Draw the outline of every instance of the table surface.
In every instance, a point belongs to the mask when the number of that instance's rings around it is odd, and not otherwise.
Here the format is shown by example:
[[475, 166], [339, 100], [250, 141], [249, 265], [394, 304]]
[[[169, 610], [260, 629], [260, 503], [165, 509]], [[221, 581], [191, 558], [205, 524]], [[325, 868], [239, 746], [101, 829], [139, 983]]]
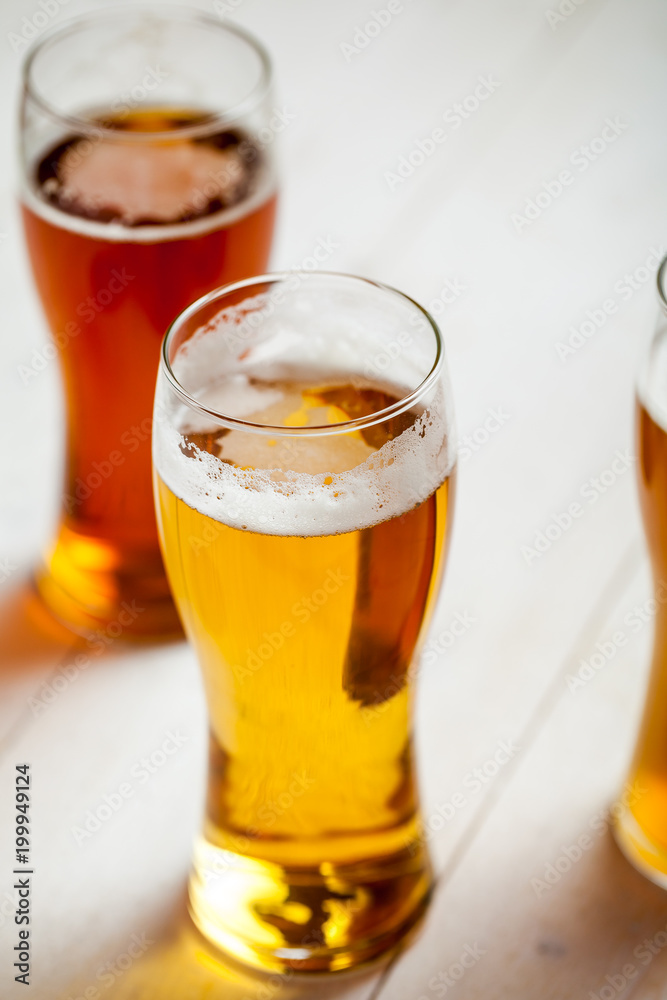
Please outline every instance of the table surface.
[[[73, 651], [62, 637], [35, 628], [25, 582], [55, 519], [63, 435], [58, 371], [52, 362], [25, 386], [18, 371], [47, 340], [30, 283], [15, 202], [16, 172], [11, 141], [3, 144], [0, 180], [1, 418], [0, 761], [0, 990], [2, 997], [203, 1000], [325, 996], [362, 1000], [610, 998], [667, 998], [667, 948], [641, 949], [667, 926], [667, 895], [634, 872], [618, 852], [602, 819], [622, 787], [643, 701], [652, 635], [650, 614], [638, 614], [652, 592], [636, 496], [632, 388], [640, 355], [655, 321], [654, 263], [667, 247], [667, 204], [665, 122], [667, 7], [661, 0], [408, 0], [393, 4], [392, 21], [366, 43], [359, 31], [385, 3], [228, 0], [217, 5], [261, 37], [274, 55], [279, 86], [277, 105], [293, 116], [280, 138], [284, 193], [273, 266], [298, 266], [322, 238], [337, 244], [326, 267], [385, 280], [431, 307], [445, 331], [461, 441], [456, 519], [448, 571], [420, 677], [416, 724], [423, 805], [437, 874], [435, 898], [418, 939], [384, 967], [325, 983], [264, 980], [227, 967], [192, 934], [183, 915], [183, 888], [202, 801], [205, 759], [205, 711], [196, 662], [184, 643], [137, 652], [114, 647], [84, 672], [66, 674]], [[34, 868], [33, 984], [28, 991], [12, 981], [11, 796], [15, 763], [30, 761], [33, 777]], [[185, 744], [95, 835], [78, 845], [71, 831], [171, 731], [183, 733]], [[42, 8], [32, 0], [2, 0], [1, 134], [13, 135], [20, 64], [16, 38]], [[567, 678], [619, 629], [629, 641], [574, 691]], [[438, 127], [446, 137], [410, 174], [403, 160]], [[94, 4], [60, 0], [52, 23]], [[590, 846], [568, 866], [562, 859], [585, 832]], [[501, 768], [491, 763], [502, 741], [514, 749]], [[475, 792], [466, 776], [480, 767], [486, 779]], [[575, 502], [582, 512], [569, 523], [561, 515]], [[548, 547], [534, 542], [553, 521]]]

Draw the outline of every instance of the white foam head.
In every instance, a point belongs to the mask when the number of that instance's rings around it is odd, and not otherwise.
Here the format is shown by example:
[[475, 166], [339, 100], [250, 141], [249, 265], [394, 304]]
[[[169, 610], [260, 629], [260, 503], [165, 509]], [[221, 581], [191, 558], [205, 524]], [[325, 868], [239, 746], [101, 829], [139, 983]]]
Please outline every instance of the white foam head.
[[259, 172], [251, 193], [237, 204], [191, 221], [137, 226], [125, 225], [120, 222], [103, 222], [91, 220], [66, 211], [45, 201], [29, 178], [22, 179], [21, 200], [32, 212], [59, 228], [68, 230], [86, 237], [112, 243], [130, 243], [149, 244], [190, 239], [230, 227], [257, 210], [276, 194], [275, 178], [270, 170], [264, 168]]
[[[170, 362], [179, 385], [210, 411], [225, 415], [218, 420], [182, 401], [161, 372], [154, 428], [154, 458], [158, 474], [178, 497], [211, 518], [239, 528], [275, 535], [325, 535], [361, 529], [400, 515], [431, 495], [452, 471], [455, 454], [449, 389], [444, 368], [430, 379], [422, 397], [405, 404], [415, 421], [376, 451], [354, 426], [344, 425], [294, 430], [280, 425], [291, 385], [381, 387], [400, 399], [409, 396], [431, 371], [435, 354], [435, 334], [415, 305], [392, 291], [358, 281], [341, 301], [342, 276], [290, 276], [282, 281], [283, 296], [265, 292], [221, 310], [182, 345]], [[219, 435], [215, 454], [198, 449], [190, 435], [205, 432]], [[263, 424], [255, 429], [241, 423], [245, 420]]]

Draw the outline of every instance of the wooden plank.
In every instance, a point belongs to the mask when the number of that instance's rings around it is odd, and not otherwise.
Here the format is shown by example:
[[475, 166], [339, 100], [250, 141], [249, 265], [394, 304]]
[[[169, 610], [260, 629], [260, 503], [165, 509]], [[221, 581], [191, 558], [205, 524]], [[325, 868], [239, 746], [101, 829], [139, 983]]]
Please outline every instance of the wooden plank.
[[[630, 868], [610, 839], [606, 813], [623, 783], [641, 709], [651, 637], [650, 626], [635, 632], [631, 611], [648, 597], [645, 572], [636, 575], [595, 641], [607, 642], [621, 630], [628, 642], [583, 686], [570, 691], [566, 681], [595, 650], [593, 643], [564, 664], [561, 692], [554, 713], [523, 753], [499, 803], [493, 808], [461, 863], [439, 889], [434, 910], [422, 939], [395, 966], [379, 995], [385, 1000], [410, 995], [430, 997], [446, 995], [495, 1000], [502, 998], [561, 998], [588, 996], [628, 963], [640, 964], [634, 952], [646, 935], [652, 936], [667, 923], [667, 896]], [[477, 959], [462, 959], [467, 947], [476, 951]]]

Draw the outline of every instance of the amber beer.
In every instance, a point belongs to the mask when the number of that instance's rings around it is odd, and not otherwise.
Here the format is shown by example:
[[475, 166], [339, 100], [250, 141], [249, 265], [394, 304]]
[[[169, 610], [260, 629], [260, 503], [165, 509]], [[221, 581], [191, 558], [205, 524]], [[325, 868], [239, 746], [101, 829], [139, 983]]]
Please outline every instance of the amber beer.
[[[432, 875], [420, 831], [411, 728], [414, 659], [440, 583], [451, 505], [451, 471], [443, 423], [420, 403], [386, 420], [369, 421], [399, 404], [400, 388], [363, 377], [312, 381], [288, 376], [288, 363], [277, 360], [275, 374], [219, 377], [209, 391], [195, 379], [208, 408], [235, 406], [246, 424], [238, 429], [217, 427], [203, 415], [173, 412], [177, 433], [167, 434], [164, 417], [155, 429], [156, 492], [161, 539], [175, 599], [202, 666], [210, 716], [210, 767], [206, 821], [196, 852], [190, 895], [193, 917], [206, 936], [236, 957], [265, 969], [338, 970], [369, 959], [398, 941], [417, 920], [429, 896]], [[285, 438], [279, 429], [319, 427], [342, 427], [340, 434]], [[206, 336], [186, 342], [185, 371], [191, 373], [200, 347], [206, 353]], [[170, 410], [166, 389], [158, 393], [157, 407]], [[369, 425], [348, 431], [347, 423], [367, 419]], [[269, 434], [243, 429], [252, 426], [269, 428]], [[316, 340], [317, 317], [308, 328]]]
[[650, 552], [654, 583], [655, 627], [652, 668], [643, 719], [628, 782], [620, 804], [617, 838], [632, 861], [655, 881], [667, 886], [667, 430], [667, 413], [639, 398], [637, 405], [637, 430], [639, 454], [639, 492], [645, 530]]
[[[127, 607], [133, 610], [131, 625], [123, 627], [123, 636], [166, 636], [180, 630], [159, 551], [152, 492], [150, 456], [153, 399], [160, 343], [168, 324], [194, 299], [220, 284], [261, 271], [267, 264], [274, 224], [275, 188], [268, 152], [240, 123], [217, 124], [210, 110], [160, 104], [134, 106], [116, 100], [110, 108], [84, 114], [80, 132], [70, 126], [27, 161], [23, 208], [25, 233], [36, 284], [58, 352], [64, 382], [67, 428], [65, 483], [58, 531], [37, 580], [41, 593], [56, 616], [83, 634], [127, 620]], [[171, 31], [170, 14], [124, 12], [118, 14], [119, 21], [149, 17], [148, 27], [137, 20], [157, 48]], [[224, 30], [218, 22], [199, 24], [195, 15], [178, 26], [186, 52], [189, 40], [204, 45], [195, 31], [205, 31], [209, 40]], [[161, 79], [174, 80], [173, 53], [160, 62], [151, 93], [158, 97]], [[81, 100], [85, 100], [85, 79], [80, 80]], [[115, 26], [113, 11], [105, 30]], [[160, 19], [157, 31], [150, 17]]]

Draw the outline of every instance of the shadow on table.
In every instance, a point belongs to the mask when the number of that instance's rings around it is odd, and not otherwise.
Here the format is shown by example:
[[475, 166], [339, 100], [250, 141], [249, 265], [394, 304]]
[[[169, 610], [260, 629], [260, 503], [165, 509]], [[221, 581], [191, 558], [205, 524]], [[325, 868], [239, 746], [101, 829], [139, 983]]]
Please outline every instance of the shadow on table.
[[40, 597], [31, 577], [26, 574], [21, 580], [0, 588], [0, 682], [19, 673], [23, 675], [31, 671], [43, 671], [45, 667], [53, 668], [78, 653], [87, 653], [92, 660], [101, 657], [112, 650], [116, 653], [183, 641], [181, 634], [153, 640], [126, 640], [123, 635], [115, 638], [107, 634], [102, 645], [91, 631], [88, 639], [71, 631], [55, 618]]
[[[159, 932], [155, 933], [143, 955], [130, 961], [130, 956], [117, 956], [111, 964], [112, 972], [105, 966], [106, 978], [93, 977], [68, 988], [61, 996], [65, 998], [84, 998], [91, 995], [109, 1000], [270, 1000], [278, 995], [285, 1000], [305, 1000], [314, 996], [333, 999], [352, 985], [368, 981], [378, 973], [378, 965], [367, 971], [337, 975], [324, 980], [320, 977], [294, 974], [260, 974], [228, 961], [199, 934], [188, 916], [184, 896], [179, 901], [171, 918]], [[115, 982], [109, 981], [113, 973]]]
[[[43, 602], [26, 570], [20, 579], [18, 573], [0, 589], [0, 743], [19, 731], [26, 721], [39, 716], [82, 670], [106, 659], [108, 655], [121, 656], [135, 653], [144, 645], [109, 636], [100, 641], [92, 634], [86, 638], [70, 631], [55, 618]], [[146, 648], [163, 644], [163, 642], [146, 643]], [[64, 679], [58, 679], [57, 674], [65, 674]]]
[[[667, 940], [667, 893], [636, 871], [618, 848], [608, 828], [602, 837], [562, 875], [529, 911], [530, 930], [526, 925], [521, 968], [507, 969], [497, 978], [516, 1000], [533, 1000], [536, 989], [550, 996], [611, 997], [610, 983], [619, 986], [614, 996], [645, 998], [641, 988], [646, 971], [657, 962], [656, 956], [664, 950]], [[626, 985], [619, 989], [622, 978]]]
[[80, 645], [80, 641], [53, 618], [42, 603], [29, 577], [25, 578], [0, 589], [0, 684], [5, 677], [32, 670], [43, 670], [45, 663], [54, 665], [70, 651]]

